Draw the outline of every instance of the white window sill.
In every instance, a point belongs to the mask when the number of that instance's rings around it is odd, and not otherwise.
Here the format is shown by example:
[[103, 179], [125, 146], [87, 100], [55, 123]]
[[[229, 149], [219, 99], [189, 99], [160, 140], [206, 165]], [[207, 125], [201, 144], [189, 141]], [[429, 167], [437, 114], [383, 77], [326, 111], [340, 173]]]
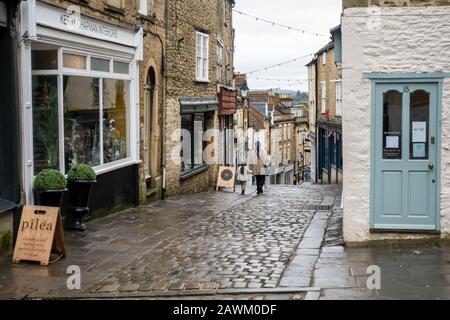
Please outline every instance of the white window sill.
[[206, 84], [211, 82], [207, 79], [206, 80], [204, 79], [196, 79], [195, 81], [199, 83], [205, 83]]
[[125, 159], [106, 164], [99, 166], [93, 168], [96, 174], [99, 175], [113, 171], [129, 166], [141, 163], [141, 161], [135, 161], [130, 158], [126, 158], [128, 159]]

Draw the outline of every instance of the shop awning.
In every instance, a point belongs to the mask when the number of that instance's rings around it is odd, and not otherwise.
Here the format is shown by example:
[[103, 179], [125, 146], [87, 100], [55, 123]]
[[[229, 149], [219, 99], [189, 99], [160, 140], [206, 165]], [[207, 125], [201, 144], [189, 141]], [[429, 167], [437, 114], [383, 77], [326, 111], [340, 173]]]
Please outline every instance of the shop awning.
[[181, 113], [184, 114], [194, 113], [211, 112], [218, 110], [219, 103], [217, 97], [186, 97], [184, 98], [180, 98], [179, 100], [181, 108]]

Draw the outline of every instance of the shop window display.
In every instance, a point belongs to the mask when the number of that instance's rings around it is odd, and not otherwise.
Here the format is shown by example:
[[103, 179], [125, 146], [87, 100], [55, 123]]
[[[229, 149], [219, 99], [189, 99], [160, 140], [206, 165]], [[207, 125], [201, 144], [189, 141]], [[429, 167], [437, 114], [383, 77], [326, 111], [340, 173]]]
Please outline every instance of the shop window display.
[[66, 173], [73, 164], [87, 164], [91, 166], [97, 166], [101, 164], [100, 159], [100, 137], [99, 114], [100, 110], [99, 95], [99, 79], [95, 78], [72, 76], [66, 76], [64, 79], [64, 113], [65, 135], [65, 163]]
[[58, 105], [57, 76], [33, 76], [32, 82], [33, 84], [33, 137], [34, 159], [34, 167], [35, 175], [44, 169], [59, 169], [59, 146]]
[[[46, 168], [61, 170], [66, 173], [74, 164], [87, 164], [93, 167], [97, 167], [128, 158], [128, 117], [130, 102], [130, 81], [122, 79], [106, 79], [102, 77], [91, 77], [83, 75], [64, 75], [63, 70], [50, 70], [57, 65], [57, 58], [52, 60], [54, 65], [42, 64], [43, 58], [57, 51], [33, 51], [33, 70], [43, 70], [44, 75], [33, 75], [33, 134], [34, 162], [35, 174]], [[63, 58], [63, 66], [72, 69], [88, 69], [97, 72], [111, 73], [110, 66], [114, 65], [114, 76], [125, 74], [129, 72], [129, 64], [108, 59], [64, 53]], [[60, 129], [62, 129], [64, 136], [60, 136]], [[58, 79], [62, 80], [60, 88]], [[61, 115], [58, 110], [64, 110]], [[63, 96], [58, 96], [60, 91]]]
[[127, 106], [129, 99], [129, 92], [127, 82], [123, 80], [119, 80], [103, 79], [103, 151], [104, 163], [108, 163], [126, 158], [127, 154]]

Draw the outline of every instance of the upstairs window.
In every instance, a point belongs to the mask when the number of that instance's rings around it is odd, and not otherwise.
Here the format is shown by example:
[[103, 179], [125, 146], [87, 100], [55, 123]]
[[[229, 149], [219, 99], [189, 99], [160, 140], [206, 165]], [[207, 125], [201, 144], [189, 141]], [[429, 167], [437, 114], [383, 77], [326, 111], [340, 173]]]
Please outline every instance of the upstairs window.
[[321, 95], [322, 93], [321, 102], [321, 111], [323, 114], [326, 113], [327, 94], [327, 90], [326, 81], [322, 81], [321, 84]]
[[336, 82], [336, 114], [337, 116], [341, 116], [342, 114], [342, 83], [343, 82], [340, 81]]
[[139, 13], [143, 15], [148, 15], [148, 0], [138, 0], [139, 4]]
[[222, 82], [223, 80], [223, 68], [224, 52], [224, 48], [223, 41], [220, 39], [218, 39], [217, 44], [217, 80], [218, 82]]
[[323, 55], [322, 56], [322, 64], [325, 65], [327, 64], [327, 51], [324, 51]]
[[209, 81], [209, 69], [208, 71], [209, 63], [209, 35], [201, 32], [196, 32], [196, 80], [198, 81], [205, 82]]

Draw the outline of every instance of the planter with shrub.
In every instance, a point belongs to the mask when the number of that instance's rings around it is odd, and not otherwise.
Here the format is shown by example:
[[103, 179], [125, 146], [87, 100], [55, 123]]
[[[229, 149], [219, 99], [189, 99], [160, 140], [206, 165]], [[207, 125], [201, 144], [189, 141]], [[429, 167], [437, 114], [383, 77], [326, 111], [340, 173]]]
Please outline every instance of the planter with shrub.
[[69, 212], [72, 220], [67, 223], [66, 228], [71, 230], [84, 231], [86, 230], [86, 226], [83, 222], [83, 218], [89, 215], [90, 213], [89, 203], [93, 187], [96, 182], [96, 175], [93, 169], [89, 165], [79, 164], [81, 165], [76, 165], [71, 168], [68, 173], [68, 186], [70, 193], [70, 199]]
[[44, 169], [35, 177], [33, 189], [35, 201], [35, 204], [39, 206], [57, 207], [61, 207], [64, 194], [67, 190], [67, 181], [64, 176], [58, 170], [50, 169]]

